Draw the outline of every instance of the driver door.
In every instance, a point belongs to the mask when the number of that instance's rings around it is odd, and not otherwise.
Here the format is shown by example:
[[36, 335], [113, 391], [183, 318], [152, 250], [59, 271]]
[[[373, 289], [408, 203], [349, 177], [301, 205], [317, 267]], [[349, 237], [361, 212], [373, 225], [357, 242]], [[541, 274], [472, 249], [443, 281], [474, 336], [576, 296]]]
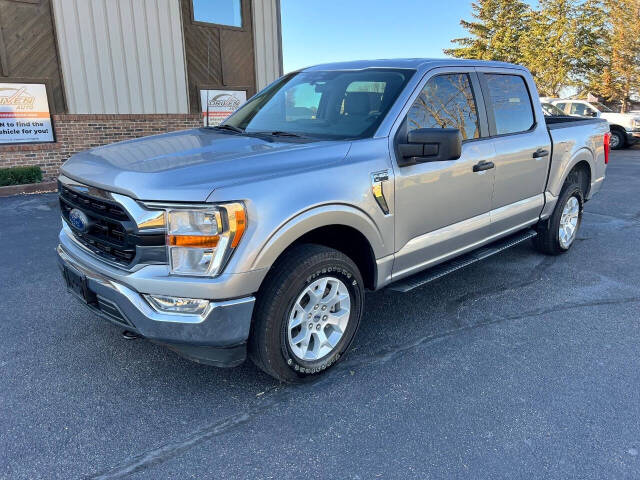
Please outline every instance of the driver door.
[[[461, 131], [463, 139], [460, 159], [454, 160], [434, 161], [405, 166], [394, 165], [395, 183], [395, 257], [393, 271], [394, 279], [403, 277], [445, 260], [486, 239], [490, 233], [490, 213], [495, 171], [491, 164], [495, 156], [493, 142], [489, 138], [484, 105], [476, 73], [463, 69], [438, 69], [424, 81], [419, 92], [406, 113], [394, 138], [395, 146], [407, 139], [408, 130], [420, 128], [456, 128]], [[473, 171], [478, 164], [485, 165], [480, 171]], [[398, 161], [398, 148], [393, 148]]]

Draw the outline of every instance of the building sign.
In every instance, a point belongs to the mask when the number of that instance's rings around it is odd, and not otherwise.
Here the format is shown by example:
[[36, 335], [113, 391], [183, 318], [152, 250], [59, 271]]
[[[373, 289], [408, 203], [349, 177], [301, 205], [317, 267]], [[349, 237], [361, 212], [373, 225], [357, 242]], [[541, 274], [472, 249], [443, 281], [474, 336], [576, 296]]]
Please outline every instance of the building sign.
[[0, 83], [0, 144], [46, 142], [53, 142], [54, 138], [45, 84], [30, 84]]
[[[204, 125], [217, 126], [240, 107], [246, 100], [246, 91], [224, 90], [200, 90], [203, 119]], [[207, 111], [208, 113], [208, 124], [207, 121]]]

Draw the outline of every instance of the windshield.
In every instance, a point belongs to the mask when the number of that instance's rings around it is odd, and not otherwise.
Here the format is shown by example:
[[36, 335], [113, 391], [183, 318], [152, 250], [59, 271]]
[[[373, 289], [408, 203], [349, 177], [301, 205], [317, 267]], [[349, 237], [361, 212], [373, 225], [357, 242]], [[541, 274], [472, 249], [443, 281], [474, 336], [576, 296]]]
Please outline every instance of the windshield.
[[293, 134], [311, 138], [332, 139], [363, 138], [372, 136], [388, 111], [404, 87], [415, 71], [403, 69], [366, 69], [354, 71], [321, 71], [299, 72], [288, 75], [254, 97], [222, 124], [241, 129], [248, 133]]
[[550, 116], [564, 116], [564, 112], [559, 108], [552, 104], [543, 102], [542, 105], [541, 103], [545, 115]]
[[595, 106], [596, 109], [601, 112], [612, 112], [614, 111], [605, 105], [599, 102], [591, 102], [591, 105]]

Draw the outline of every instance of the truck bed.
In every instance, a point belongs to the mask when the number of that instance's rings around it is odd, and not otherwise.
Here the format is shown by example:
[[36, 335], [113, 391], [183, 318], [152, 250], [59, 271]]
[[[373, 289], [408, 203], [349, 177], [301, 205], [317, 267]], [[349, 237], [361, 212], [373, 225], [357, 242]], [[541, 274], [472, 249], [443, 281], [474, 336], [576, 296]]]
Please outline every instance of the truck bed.
[[545, 122], [549, 130], [553, 130], [581, 125], [591, 124], [595, 124], [605, 122], [606, 124], [606, 120], [601, 119], [597, 118], [589, 118], [569, 116], [545, 116]]
[[609, 131], [609, 125], [607, 121], [599, 118], [588, 118], [564, 116], [544, 117], [552, 142], [552, 154], [546, 191], [557, 197], [560, 193], [566, 174], [568, 166], [572, 163], [572, 159], [578, 156], [589, 163], [591, 171], [590, 183], [593, 188], [595, 184], [595, 190], [590, 187], [587, 199], [597, 190], [605, 174], [603, 138], [605, 133]]

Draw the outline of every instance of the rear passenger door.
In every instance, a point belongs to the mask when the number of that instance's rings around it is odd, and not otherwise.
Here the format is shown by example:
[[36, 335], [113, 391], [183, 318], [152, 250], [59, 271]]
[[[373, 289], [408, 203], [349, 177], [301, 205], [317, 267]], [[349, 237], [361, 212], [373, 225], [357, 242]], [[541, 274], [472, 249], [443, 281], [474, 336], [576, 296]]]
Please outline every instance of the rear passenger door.
[[495, 151], [495, 177], [491, 211], [491, 234], [502, 234], [522, 228], [536, 221], [544, 204], [544, 196], [551, 155], [551, 143], [541, 107], [538, 102], [535, 108], [532, 98], [537, 98], [536, 92], [530, 92], [528, 85], [534, 85], [527, 72], [511, 69], [478, 69], [479, 78], [486, 106], [490, 135], [493, 139]]

